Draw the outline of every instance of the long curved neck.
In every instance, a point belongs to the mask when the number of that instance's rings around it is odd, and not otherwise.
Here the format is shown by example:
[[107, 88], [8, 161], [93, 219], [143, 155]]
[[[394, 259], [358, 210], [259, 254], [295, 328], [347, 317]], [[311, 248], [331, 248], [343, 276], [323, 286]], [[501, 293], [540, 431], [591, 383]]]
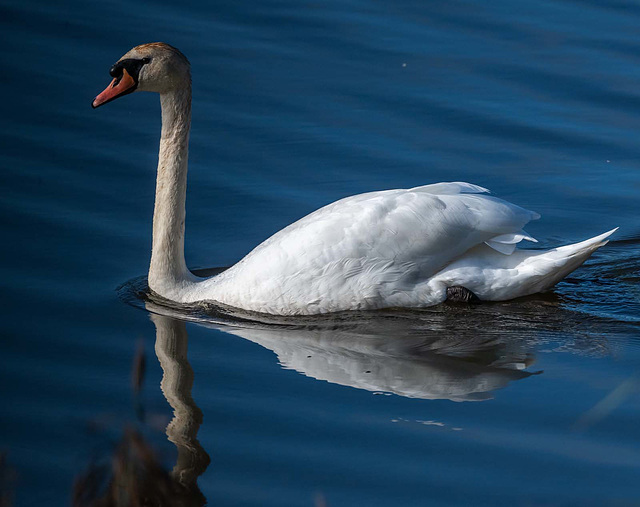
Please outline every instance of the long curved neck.
[[160, 94], [162, 113], [162, 130], [159, 153], [153, 224], [152, 254], [149, 272], [149, 287], [161, 295], [166, 295], [167, 290], [161, 290], [194, 278], [187, 268], [184, 257], [185, 213], [189, 136], [191, 117], [191, 89], [190, 80], [185, 80], [184, 85], [175, 91]]

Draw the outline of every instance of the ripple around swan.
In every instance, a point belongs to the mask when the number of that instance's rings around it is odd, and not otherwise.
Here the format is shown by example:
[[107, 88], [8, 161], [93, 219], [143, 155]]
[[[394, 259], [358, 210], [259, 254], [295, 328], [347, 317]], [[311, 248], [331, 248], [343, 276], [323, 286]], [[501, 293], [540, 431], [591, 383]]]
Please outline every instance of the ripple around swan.
[[[364, 333], [379, 329], [392, 322], [400, 326], [391, 335], [404, 334], [400, 329], [439, 332], [468, 339], [480, 333], [518, 337], [569, 329], [591, 329], [594, 334], [629, 333], [640, 321], [640, 294], [637, 282], [640, 278], [640, 239], [628, 238], [609, 241], [607, 248], [598, 251], [587, 264], [563, 280], [553, 291], [520, 299], [515, 302], [486, 302], [476, 305], [445, 304], [418, 310], [393, 309], [370, 312], [342, 312], [324, 315], [291, 318], [248, 312], [212, 302], [192, 305], [177, 304], [160, 297], [149, 290], [144, 276], [133, 279], [118, 288], [119, 296], [128, 304], [159, 313], [173, 312], [174, 316], [203, 324], [244, 325], [249, 327], [259, 325], [282, 326], [286, 328], [325, 327], [351, 327], [361, 329]], [[227, 267], [194, 270], [199, 277], [215, 276]]]
[[[617, 264], [614, 259], [621, 248], [637, 247], [635, 241], [625, 241], [613, 246], [609, 259], [590, 262], [580, 277], [563, 282], [560, 291], [503, 303], [483, 303], [474, 305], [444, 304], [419, 310], [392, 309], [370, 312], [346, 312], [310, 317], [283, 317], [247, 312], [211, 302], [187, 305], [177, 304], [159, 297], [149, 290], [144, 277], [134, 279], [118, 288], [121, 298], [129, 304], [153, 313], [194, 322], [247, 339], [273, 351], [281, 365], [317, 379], [376, 392], [387, 392], [409, 397], [461, 401], [490, 399], [490, 392], [531, 374], [524, 370], [534, 363], [536, 350], [548, 344], [580, 355], [601, 356], [610, 353], [611, 342], [637, 328], [635, 312], [638, 302], [631, 300], [625, 290], [634, 288], [630, 275], [638, 270], [627, 250]], [[614, 287], [623, 294], [615, 298], [603, 309], [600, 296]], [[201, 276], [213, 276], [226, 268], [215, 268], [195, 272]]]

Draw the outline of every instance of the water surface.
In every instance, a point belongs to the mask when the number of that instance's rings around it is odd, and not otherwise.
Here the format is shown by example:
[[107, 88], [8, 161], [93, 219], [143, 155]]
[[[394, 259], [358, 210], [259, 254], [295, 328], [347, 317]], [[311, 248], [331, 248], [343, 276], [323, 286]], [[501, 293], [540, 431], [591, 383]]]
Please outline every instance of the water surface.
[[[634, 2], [549, 1], [505, 2], [379, 2], [359, 0], [315, 2], [104, 2], [92, 4], [71, 0], [56, 4], [32, 1], [1, 4], [0, 23], [4, 35], [0, 161], [3, 313], [1, 375], [3, 409], [0, 415], [0, 487], [16, 506], [69, 505], [77, 482], [94, 466], [108, 465], [118, 443], [145, 441], [163, 467], [190, 488], [181, 501], [187, 505], [310, 505], [563, 506], [636, 505], [640, 500], [639, 384], [640, 346], [640, 197], [640, 43], [637, 36], [640, 9]], [[543, 214], [526, 229], [545, 247], [581, 240], [620, 226], [612, 241], [551, 293], [521, 301], [477, 306], [444, 305], [419, 312], [344, 315], [303, 322], [248, 322], [212, 308], [176, 308], [146, 296], [143, 279], [148, 266], [159, 121], [158, 98], [136, 93], [93, 112], [89, 102], [109, 82], [108, 67], [132, 46], [157, 39], [178, 46], [192, 62], [194, 103], [187, 214], [186, 258], [192, 269], [231, 265], [271, 234], [324, 204], [354, 193], [454, 180], [469, 181], [491, 189], [493, 194]], [[145, 356], [146, 369], [138, 396], [132, 386], [132, 364]]]

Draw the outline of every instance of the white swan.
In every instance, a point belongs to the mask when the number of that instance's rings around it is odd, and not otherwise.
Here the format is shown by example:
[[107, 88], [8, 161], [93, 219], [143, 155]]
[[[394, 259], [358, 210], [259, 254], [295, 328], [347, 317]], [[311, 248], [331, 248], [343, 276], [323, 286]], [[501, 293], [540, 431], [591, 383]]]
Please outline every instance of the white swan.
[[161, 94], [162, 124], [153, 225], [153, 240], [148, 282], [154, 292], [172, 301], [186, 303], [210, 300], [246, 310], [281, 315], [307, 315], [350, 310], [362, 310], [395, 307], [425, 307], [443, 302], [448, 296], [476, 296], [482, 300], [505, 300], [538, 292], [549, 288], [584, 262], [616, 229], [582, 242], [545, 251], [515, 250], [516, 244], [524, 239], [535, 241], [521, 229], [540, 215], [486, 194], [487, 189], [467, 183], [458, 182], [368, 193], [345, 198], [322, 208], [290, 225], [262, 243], [230, 269], [212, 278], [198, 278], [189, 271], [184, 260], [184, 232], [188, 145], [191, 116], [191, 82], [189, 62], [178, 50], [164, 43], [152, 43], [134, 47], [109, 70], [114, 81], [92, 101], [94, 108], [134, 91], [151, 91]]

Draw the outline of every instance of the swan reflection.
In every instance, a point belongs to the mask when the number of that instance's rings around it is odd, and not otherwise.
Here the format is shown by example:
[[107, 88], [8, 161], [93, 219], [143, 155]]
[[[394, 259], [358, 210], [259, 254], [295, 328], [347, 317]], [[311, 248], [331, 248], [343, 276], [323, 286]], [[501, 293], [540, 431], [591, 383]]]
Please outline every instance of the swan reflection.
[[[190, 321], [250, 340], [274, 352], [282, 366], [315, 379], [374, 392], [392, 393], [410, 398], [476, 401], [490, 399], [493, 391], [504, 387], [511, 382], [540, 372], [525, 371], [534, 361], [533, 351], [552, 344], [559, 350], [580, 354], [597, 355], [607, 354], [606, 336], [612, 332], [610, 320], [573, 311], [554, 294], [519, 300], [518, 304], [442, 305], [419, 311], [397, 310], [370, 312], [347, 312], [297, 319], [249, 313], [229, 307], [209, 304], [176, 305], [150, 292], [143, 277], [121, 286], [121, 297], [132, 305], [144, 308], [153, 314]], [[198, 274], [214, 275], [225, 268], [214, 268]]]
[[[294, 370], [316, 379], [375, 392], [380, 391], [413, 398], [473, 401], [491, 398], [491, 391], [504, 387], [511, 381], [532, 375], [522, 369], [531, 362], [531, 356], [521, 340], [502, 340], [492, 334], [473, 338], [466, 335], [452, 335], [445, 322], [412, 320], [412, 325], [398, 315], [371, 317], [352, 315], [316, 320], [305, 325], [287, 326], [280, 322], [259, 323], [246, 321], [242, 325], [225, 325], [211, 321], [204, 324], [254, 342], [274, 352], [283, 367]], [[178, 457], [169, 477], [181, 486], [180, 494], [171, 501], [177, 505], [204, 505], [205, 500], [197, 485], [197, 479], [208, 467], [211, 459], [196, 438], [204, 416], [191, 395], [195, 375], [187, 359], [188, 337], [185, 320], [191, 316], [147, 300], [146, 306], [156, 330], [155, 351], [163, 372], [160, 388], [173, 410], [173, 418], [166, 428], [167, 438], [177, 447]]]
[[[151, 458], [152, 452], [139, 433], [126, 433], [114, 455], [108, 490], [101, 492], [103, 499], [122, 495], [127, 485], [135, 484], [129, 495], [168, 495], [170, 505], [204, 505], [205, 501], [196, 481], [208, 467], [210, 459], [196, 437], [204, 416], [191, 395], [195, 375], [187, 359], [188, 340], [186, 320], [247, 339], [274, 352], [281, 365], [315, 379], [368, 391], [390, 393], [410, 398], [460, 401], [480, 401], [492, 398], [492, 392], [536, 373], [524, 370], [534, 363], [533, 351], [549, 347], [573, 353], [600, 355], [608, 353], [607, 336], [612, 332], [610, 319], [581, 314], [566, 308], [556, 296], [521, 301], [516, 305], [444, 305], [424, 311], [353, 312], [296, 320], [240, 312], [231, 308], [210, 305], [176, 306], [148, 292], [142, 278], [122, 286], [120, 295], [130, 303], [149, 312], [156, 331], [155, 349], [163, 374], [160, 388], [173, 410], [173, 418], [166, 428], [167, 437], [177, 448], [177, 460], [170, 474], [161, 471]], [[74, 506], [96, 505], [85, 501], [87, 490], [96, 497], [94, 466], [77, 481]], [[134, 479], [130, 475], [130, 470], [144, 471]], [[431, 420], [422, 424], [438, 424]]]
[[197, 433], [203, 419], [202, 412], [193, 399], [191, 394], [194, 378], [193, 371], [187, 359], [188, 337], [184, 321], [152, 313], [151, 318], [156, 328], [155, 351], [161, 366], [163, 374], [160, 387], [167, 401], [173, 409], [174, 416], [166, 428], [167, 439], [176, 445], [178, 452], [177, 462], [171, 474], [176, 481], [190, 491], [197, 491], [197, 479], [208, 467], [210, 459], [197, 439]]
[[[157, 327], [158, 343], [165, 340], [164, 336], [177, 334], [164, 328], [180, 327], [180, 333], [185, 333], [184, 324], [176, 324], [173, 317], [196, 320], [201, 324], [247, 339], [274, 352], [281, 365], [315, 379], [374, 392], [391, 393], [410, 398], [433, 399], [446, 399], [454, 401], [479, 401], [491, 398], [492, 391], [505, 387], [509, 382], [527, 377], [533, 374], [523, 370], [534, 361], [528, 341], [488, 330], [464, 332], [459, 319], [455, 319], [456, 309], [452, 313], [432, 312], [421, 316], [409, 318], [401, 313], [353, 314], [314, 319], [294, 324], [272, 319], [267, 322], [239, 321], [240, 316], [226, 313], [227, 323], [223, 324], [214, 318], [204, 322], [190, 314], [147, 300], [145, 307], [153, 313], [152, 319]], [[157, 344], [158, 354], [166, 376], [170, 365], [163, 351]], [[174, 402], [167, 396], [173, 407]]]
[[509, 347], [504, 343], [491, 339], [470, 344], [456, 340], [410, 336], [376, 335], [347, 330], [306, 329], [284, 330], [230, 328], [225, 331], [249, 340], [273, 351], [283, 367], [297, 371], [309, 377], [341, 385], [377, 392], [386, 392], [412, 398], [435, 399], [448, 399], [454, 401], [472, 401], [490, 398], [490, 392], [506, 386], [510, 381], [530, 376], [522, 370], [528, 360], [528, 355], [520, 346]]
[[[78, 507], [150, 505], [184, 507], [200, 507], [206, 504], [206, 499], [197, 485], [197, 479], [208, 467], [210, 458], [197, 439], [197, 433], [204, 417], [191, 395], [194, 378], [193, 371], [187, 359], [188, 338], [184, 321], [161, 315], [150, 315], [156, 329], [155, 351], [163, 372], [160, 388], [173, 411], [173, 418], [165, 429], [168, 440], [177, 446], [177, 459], [172, 471], [168, 473], [150, 441], [144, 435], [145, 421], [143, 409], [138, 411], [141, 424], [137, 427], [126, 427], [110, 455], [100, 460], [92, 460], [87, 469], [76, 477], [73, 489], [72, 506]], [[133, 367], [134, 392], [138, 390], [144, 377], [144, 352], [140, 349]]]

